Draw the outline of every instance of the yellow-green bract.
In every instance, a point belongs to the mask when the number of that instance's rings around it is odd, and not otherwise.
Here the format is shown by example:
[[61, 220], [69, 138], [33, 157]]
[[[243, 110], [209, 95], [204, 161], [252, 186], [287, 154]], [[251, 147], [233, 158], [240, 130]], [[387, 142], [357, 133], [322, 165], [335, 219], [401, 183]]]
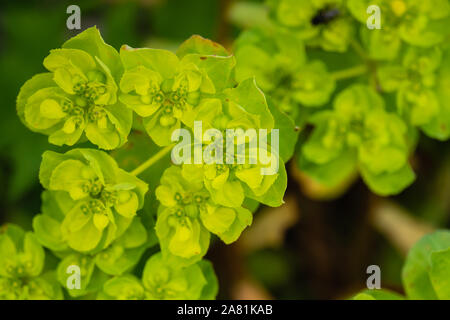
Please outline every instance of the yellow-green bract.
[[36, 75], [24, 84], [17, 99], [17, 112], [22, 121], [30, 130], [48, 135], [50, 143], [58, 145], [67, 145], [71, 146], [82, 140], [86, 139], [101, 148], [109, 150], [122, 146], [126, 141], [131, 128], [132, 120], [132, 113], [118, 99], [118, 83], [123, 73], [123, 69], [118, 52], [104, 42], [96, 28], [90, 28], [64, 43], [61, 49], [52, 50], [44, 61], [44, 65], [49, 72]]

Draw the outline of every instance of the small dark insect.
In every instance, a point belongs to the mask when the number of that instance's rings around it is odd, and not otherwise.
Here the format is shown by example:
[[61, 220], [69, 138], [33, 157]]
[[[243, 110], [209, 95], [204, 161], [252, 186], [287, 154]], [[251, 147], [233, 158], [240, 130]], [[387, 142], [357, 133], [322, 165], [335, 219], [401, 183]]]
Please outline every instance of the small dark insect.
[[317, 15], [312, 18], [311, 23], [312, 25], [316, 26], [320, 24], [327, 24], [340, 15], [340, 13], [339, 9], [333, 8], [325, 8], [320, 10], [317, 14]]

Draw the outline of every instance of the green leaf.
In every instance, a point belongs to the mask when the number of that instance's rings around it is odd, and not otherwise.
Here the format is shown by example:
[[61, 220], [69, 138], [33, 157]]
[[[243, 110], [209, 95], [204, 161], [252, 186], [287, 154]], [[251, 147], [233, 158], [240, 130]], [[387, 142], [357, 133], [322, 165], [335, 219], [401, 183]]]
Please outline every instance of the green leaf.
[[292, 98], [306, 107], [315, 107], [325, 105], [330, 99], [332, 93], [334, 92], [336, 85], [334, 80], [328, 72], [326, 65], [321, 61], [317, 60], [309, 63], [303, 66], [293, 75], [291, 92], [292, 91]]
[[373, 290], [368, 289], [370, 290], [365, 290], [359, 293], [352, 298], [352, 300], [404, 300], [405, 298], [399, 294], [396, 293], [389, 290], [383, 289], [371, 289]]
[[404, 81], [407, 80], [407, 71], [403, 66], [392, 64], [381, 66], [377, 70], [377, 76], [381, 86], [385, 92], [392, 92], [398, 90]]
[[400, 51], [402, 43], [400, 38], [397, 33], [393, 30], [388, 31], [375, 29], [370, 31], [366, 26], [361, 26], [361, 37], [364, 44], [368, 51], [369, 55], [372, 59], [379, 60], [394, 60], [398, 55]]
[[61, 154], [51, 151], [46, 151], [42, 156], [42, 160], [39, 172], [39, 179], [41, 183], [44, 188], [49, 188], [50, 184], [50, 179], [53, 171], [55, 167], [59, 165], [61, 162], [65, 160], [65, 156]]
[[[91, 219], [87, 220], [83, 220], [83, 225], [81, 226], [74, 220], [70, 220], [72, 219], [70, 213], [69, 214], [65, 221], [67, 224], [71, 224], [71, 226], [79, 226], [73, 232], [68, 228], [63, 227], [63, 231], [66, 235], [68, 241], [68, 245], [73, 249], [80, 252], [88, 252], [95, 249], [98, 245], [102, 237], [102, 230], [97, 229], [96, 227]], [[74, 207], [73, 212], [79, 212], [81, 211], [79, 207]], [[81, 212], [77, 217], [81, 217]], [[107, 227], [110, 228], [110, 226]]]
[[126, 71], [140, 66], [144, 66], [149, 69], [158, 72], [164, 79], [168, 79], [174, 77], [179, 68], [180, 63], [178, 57], [170, 51], [155, 49], [144, 48], [140, 49], [134, 49], [123, 45], [120, 51], [121, 59]]
[[260, 207], [260, 203], [257, 201], [253, 199], [247, 198], [245, 198], [243, 203], [242, 206], [244, 208], [249, 210], [250, 212], [255, 213], [258, 209]]
[[117, 241], [121, 244], [126, 248], [135, 248], [141, 246], [145, 244], [147, 240], [147, 232], [139, 217], [135, 217], [130, 226], [125, 232]]
[[38, 242], [34, 234], [28, 231], [25, 235], [23, 245], [23, 251], [29, 259], [28, 261], [31, 262], [31, 267], [27, 268], [27, 273], [31, 276], [38, 276], [42, 272], [44, 265], [45, 254], [44, 250]]
[[274, 83], [273, 75], [276, 71], [276, 66], [271, 65], [271, 59], [270, 54], [264, 51], [263, 49], [251, 44], [246, 44], [245, 46], [236, 48], [236, 55], [237, 63], [235, 71], [236, 81], [242, 81], [255, 76], [258, 85], [267, 93], [276, 88], [276, 83]]
[[[244, 190], [241, 182], [236, 180], [230, 181], [227, 174], [223, 173], [213, 177], [211, 180], [205, 180], [205, 186], [209, 191], [214, 202], [220, 205], [231, 207], [239, 207], [244, 200], [245, 196]], [[209, 177], [206, 178], [209, 179]]]
[[178, 266], [172, 264], [168, 264], [163, 258], [162, 253], [157, 253], [148, 260], [145, 266], [142, 279], [144, 286], [147, 290], [147, 299], [163, 299], [180, 300], [178, 299], [194, 300], [199, 299], [207, 282], [202, 273], [202, 269], [196, 264], [181, 268]]
[[115, 103], [117, 104], [106, 106], [105, 110], [111, 123], [114, 125], [115, 129], [119, 135], [120, 140], [119, 144], [114, 147], [122, 146], [127, 140], [127, 138], [131, 130], [133, 120], [132, 111], [127, 109], [122, 103]]
[[303, 154], [298, 159], [298, 167], [309, 177], [320, 184], [330, 188], [335, 188], [341, 185], [345, 184], [345, 182], [354, 177], [357, 172], [356, 154], [348, 150], [344, 150], [338, 157], [326, 163], [320, 164], [315, 163], [306, 158]]
[[200, 212], [200, 217], [204, 226], [211, 232], [215, 234], [219, 234], [224, 232], [229, 229], [231, 225], [236, 218], [236, 212], [231, 208], [211, 206], [206, 206], [208, 207]]
[[[54, 86], [41, 89], [37, 91], [29, 97], [25, 106], [23, 115], [24, 117], [25, 124], [30, 130], [46, 134], [52, 134], [61, 129], [61, 125], [66, 122], [71, 118], [66, 119], [66, 115], [62, 110], [62, 106], [60, 101], [66, 101], [67, 95], [59, 88]], [[53, 105], [53, 110], [49, 110], [49, 105]]]
[[148, 134], [152, 139], [158, 146], [166, 146], [172, 143], [171, 137], [173, 132], [181, 127], [180, 121], [174, 118], [174, 124], [166, 126], [161, 125], [161, 120], [160, 120], [163, 116], [163, 109], [160, 109], [156, 114], [150, 117], [144, 119], [143, 122], [145, 128]]
[[235, 74], [237, 81], [242, 81], [255, 76], [258, 85], [269, 95], [280, 100], [280, 96], [290, 100], [292, 94], [295, 90], [291, 86], [293, 77], [306, 62], [306, 56], [303, 42], [294, 35], [285, 32], [261, 29], [254, 29], [243, 31], [235, 42], [235, 52], [237, 63]]
[[299, 128], [297, 128], [293, 120], [276, 106], [272, 100], [268, 98], [268, 103], [269, 109], [274, 119], [274, 129], [279, 129], [279, 152], [280, 156], [285, 163], [291, 158], [294, 153], [299, 134]]
[[[15, 259], [19, 248], [17, 249], [13, 239], [6, 234], [0, 234], [0, 263], [1, 261], [0, 268], [0, 275], [5, 277], [9, 277], [11, 272], [8, 268], [9, 265], [12, 265], [12, 263]], [[7, 227], [10, 228], [10, 226]]]
[[227, 57], [209, 55], [195, 54], [188, 54], [183, 57], [180, 64], [187, 64], [192, 63], [196, 65], [200, 70], [204, 70], [208, 77], [214, 85], [216, 91], [220, 92], [231, 85], [231, 81], [232, 71], [236, 64], [234, 56], [225, 56]]
[[[433, 253], [438, 252], [447, 251], [450, 247], [450, 232], [442, 230], [427, 235], [418, 241], [409, 252], [402, 271], [402, 279], [408, 299], [426, 299], [431, 300], [439, 298], [433, 285], [432, 280], [430, 277], [430, 271], [432, 270], [433, 262]], [[445, 255], [439, 255], [434, 256], [436, 260], [435, 263], [434, 276], [441, 273], [440, 267]], [[438, 287], [439, 293], [444, 294], [440, 287]], [[434, 277], [434, 281], [438, 280]]]
[[132, 268], [136, 266], [143, 254], [146, 249], [146, 246], [142, 246], [129, 249], [124, 247], [119, 244], [113, 244], [105, 250], [97, 254], [95, 258], [95, 262], [99, 269], [107, 274], [112, 275], [121, 275], [127, 272], [131, 271]]
[[[399, 26], [399, 34], [402, 39], [412, 45], [417, 46], [430, 47], [438, 44], [444, 41], [446, 33], [446, 31], [442, 30], [442, 26], [447, 24], [440, 24], [436, 21], [430, 21], [429, 17], [422, 15], [420, 15], [415, 18], [416, 22], [414, 23], [406, 21]], [[440, 10], [435, 8], [434, 8], [431, 10]]]
[[240, 236], [243, 231], [246, 227], [251, 225], [253, 218], [252, 213], [248, 210], [244, 208], [235, 208], [236, 216], [233, 222], [229, 228], [224, 232], [218, 234], [219, 238], [227, 244], [229, 244], [237, 240]]
[[117, 84], [123, 71], [122, 65], [120, 62], [120, 58], [119, 54], [116, 49], [105, 43], [100, 34], [99, 30], [95, 27], [91, 27], [80, 33], [76, 36], [70, 39], [63, 44], [63, 48], [68, 48], [79, 49], [84, 51], [88, 53], [93, 57], [97, 57], [107, 66], [111, 73], [115, 78]]
[[96, 177], [94, 171], [82, 162], [78, 160], [69, 159], [63, 161], [56, 166], [53, 171], [50, 179], [49, 190], [56, 190], [65, 191], [69, 192], [73, 200], [78, 200], [88, 196], [88, 193], [83, 190], [83, 184], [91, 179]]
[[356, 83], [338, 94], [334, 101], [333, 106], [337, 113], [341, 116], [348, 118], [356, 117], [369, 111], [381, 109], [384, 109], [385, 105], [383, 98], [372, 88], [366, 85]]
[[347, 7], [352, 15], [359, 21], [363, 23], [365, 23], [366, 22], [368, 17], [366, 12], [367, 10], [368, 5], [369, 6], [371, 1], [369, 0], [348, 0], [347, 3]]
[[44, 250], [37, 240], [34, 234], [30, 232], [24, 232], [20, 227], [10, 224], [5, 226], [4, 230], [0, 234], [0, 276], [11, 278], [36, 277], [42, 272], [44, 264], [45, 256]]
[[193, 35], [187, 40], [182, 43], [178, 49], [176, 53], [180, 59], [184, 58], [186, 55], [191, 54], [210, 55], [226, 57], [230, 56], [230, 54], [224, 47], [219, 44], [208, 39], [206, 39], [198, 35]]
[[450, 135], [450, 93], [448, 89], [450, 85], [450, 50], [447, 50], [444, 55], [443, 61], [440, 67], [437, 82], [436, 92], [439, 102], [440, 106], [440, 110], [437, 115], [433, 118], [431, 122], [423, 126], [422, 130], [430, 137], [444, 141], [449, 139]]
[[53, 81], [53, 77], [51, 73], [41, 73], [34, 76], [23, 84], [18, 95], [16, 103], [17, 112], [20, 119], [26, 126], [26, 123], [24, 117], [24, 111], [29, 97], [33, 95], [33, 94], [41, 89], [55, 86], [55, 82]]
[[120, 300], [139, 300], [144, 298], [144, 289], [140, 282], [137, 278], [132, 275], [125, 275], [120, 277], [116, 277], [109, 280], [104, 284], [103, 291], [108, 297], [108, 299], [113, 298]]
[[87, 79], [86, 75], [88, 72], [96, 67], [95, 58], [84, 51], [77, 49], [55, 49], [51, 50], [49, 55], [44, 60], [44, 65], [53, 75], [53, 79], [58, 86], [67, 93], [72, 95], [75, 94], [74, 86], [78, 81], [82, 80], [86, 81]]
[[363, 165], [360, 166], [361, 175], [371, 190], [380, 195], [386, 196], [390, 195], [394, 195], [399, 193], [409, 186], [415, 179], [415, 175], [410, 165], [408, 163], [400, 169], [396, 171], [392, 172], [385, 172], [378, 174], [374, 174]]
[[[267, 191], [262, 195], [257, 195], [249, 188], [245, 184], [244, 187], [246, 196], [250, 198], [258, 201], [268, 206], [275, 207], [281, 206], [284, 202], [283, 198], [287, 187], [287, 175], [285, 166], [283, 160], [279, 159], [278, 169], [278, 173], [276, 175], [276, 179], [271, 185]], [[272, 176], [266, 176], [265, 180], [266, 178]]]
[[68, 247], [64, 240], [61, 230], [61, 223], [50, 216], [45, 214], [39, 214], [33, 218], [33, 229], [39, 242], [44, 246], [54, 251], [64, 251], [68, 249]]
[[437, 296], [441, 300], [450, 300], [450, 248], [442, 251], [436, 251], [431, 253], [431, 260], [430, 279]]
[[254, 27], [260, 27], [266, 29], [273, 28], [272, 23], [269, 19], [267, 10], [266, 6], [262, 3], [248, 2], [238, 2], [233, 4], [229, 11], [229, 19], [233, 25], [238, 27], [243, 30]]
[[66, 153], [66, 155], [74, 158], [83, 160], [84, 162], [88, 162], [90, 167], [94, 170], [97, 176], [107, 184], [112, 184], [117, 183], [117, 172], [118, 168], [117, 164], [114, 159], [105, 152], [99, 150], [83, 148], [78, 149], [73, 149]]
[[201, 295], [199, 299], [202, 300], [214, 300], [216, 297], [218, 293], [218, 281], [216, 276], [214, 270], [213, 266], [211, 262], [207, 260], [202, 260], [198, 262], [198, 265], [201, 269], [204, 277], [205, 277], [207, 284], [203, 287]]
[[30, 281], [31, 285], [30, 284], [31, 289], [29, 292], [28, 300], [44, 300], [48, 299], [53, 300], [63, 300], [64, 296], [60, 286], [56, 278], [56, 275], [54, 271], [50, 271], [45, 273], [39, 277], [35, 278]]
[[41, 195], [42, 204], [41, 205], [41, 213], [50, 217], [57, 222], [61, 222], [64, 218], [67, 212], [71, 210], [75, 203], [71, 198], [69, 194], [63, 191], [51, 191], [45, 190]]
[[160, 244], [161, 250], [165, 260], [175, 265], [189, 265], [198, 261], [205, 255], [208, 249], [210, 240], [210, 234], [200, 223], [197, 219], [186, 218], [180, 221], [175, 221], [169, 217], [174, 214], [167, 208], [160, 207], [155, 227]]
[[228, 90], [226, 95], [228, 96], [230, 100], [236, 103], [249, 113], [259, 118], [259, 128], [264, 129], [272, 129], [274, 125], [274, 121], [273, 117], [270, 112], [264, 95], [260, 89], [257, 86], [254, 78], [250, 78], [241, 82], [236, 88]]
[[[325, 165], [330, 162], [333, 161], [345, 152], [344, 137], [341, 133], [345, 128], [334, 115], [329, 112], [325, 111], [317, 114], [310, 119], [316, 126], [309, 138], [302, 147], [301, 152], [301, 156], [308, 160], [310, 162], [320, 165]], [[320, 120], [314, 121], [315, 119], [319, 119], [320, 116]]]
[[112, 128], [100, 128], [96, 125], [92, 123], [86, 124], [85, 132], [86, 136], [89, 140], [89, 141], [103, 149], [107, 150], [111, 150], [116, 148], [120, 146], [120, 138], [118, 133]]

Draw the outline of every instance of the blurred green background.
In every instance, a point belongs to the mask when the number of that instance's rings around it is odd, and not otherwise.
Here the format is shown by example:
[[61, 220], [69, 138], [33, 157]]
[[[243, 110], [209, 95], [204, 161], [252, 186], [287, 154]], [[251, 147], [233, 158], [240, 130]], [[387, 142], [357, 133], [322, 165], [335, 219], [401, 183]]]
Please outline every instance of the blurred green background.
[[[405, 254], [414, 241], [430, 229], [450, 227], [450, 143], [433, 141], [421, 136], [413, 163], [418, 177], [414, 185], [397, 197], [382, 199], [375, 196], [360, 182], [356, 183], [339, 199], [325, 202], [311, 199], [303, 192], [294, 168], [289, 163], [290, 177], [285, 206], [277, 209], [263, 208], [256, 213], [254, 224], [235, 245], [225, 246], [217, 242], [212, 247], [207, 257], [213, 261], [220, 283], [220, 298], [234, 298], [321, 299], [344, 298], [365, 286], [367, 265], [376, 264], [381, 267], [383, 287], [401, 291], [400, 273]], [[97, 24], [106, 42], [118, 49], [124, 43], [136, 48], [144, 46], [173, 49], [194, 33], [219, 42], [229, 48], [240, 30], [229, 22], [228, 14], [235, 1], [225, 0], [157, 0], [123, 1], [90, 0], [82, 1], [4, 1], [0, 4], [0, 99], [1, 103], [0, 124], [0, 223], [14, 222], [30, 230], [32, 217], [39, 212], [41, 188], [38, 181], [38, 169], [43, 151], [55, 148], [48, 144], [46, 137], [29, 131], [20, 122], [15, 109], [15, 99], [22, 84], [33, 75], [44, 71], [42, 61], [52, 48], [56, 48], [80, 31], [66, 29], [66, 8], [72, 4], [80, 5], [82, 30]]]

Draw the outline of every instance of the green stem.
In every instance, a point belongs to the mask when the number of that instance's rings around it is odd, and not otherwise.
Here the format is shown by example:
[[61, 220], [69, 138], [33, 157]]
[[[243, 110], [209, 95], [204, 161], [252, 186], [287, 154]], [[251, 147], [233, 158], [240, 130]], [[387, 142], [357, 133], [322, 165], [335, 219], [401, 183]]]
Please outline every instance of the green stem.
[[142, 173], [143, 172], [171, 151], [174, 145], [173, 144], [168, 146], [167, 146], [162, 149], [154, 155], [140, 165], [132, 171], [131, 170], [131, 174], [136, 176]]
[[364, 49], [358, 41], [352, 40], [350, 43], [350, 45], [356, 53], [361, 59], [365, 61], [369, 61], [370, 59], [370, 58]]
[[368, 72], [368, 67], [365, 65], [360, 65], [351, 68], [334, 72], [331, 73], [331, 77], [332, 76], [334, 80], [341, 80], [356, 77], [364, 74]]

